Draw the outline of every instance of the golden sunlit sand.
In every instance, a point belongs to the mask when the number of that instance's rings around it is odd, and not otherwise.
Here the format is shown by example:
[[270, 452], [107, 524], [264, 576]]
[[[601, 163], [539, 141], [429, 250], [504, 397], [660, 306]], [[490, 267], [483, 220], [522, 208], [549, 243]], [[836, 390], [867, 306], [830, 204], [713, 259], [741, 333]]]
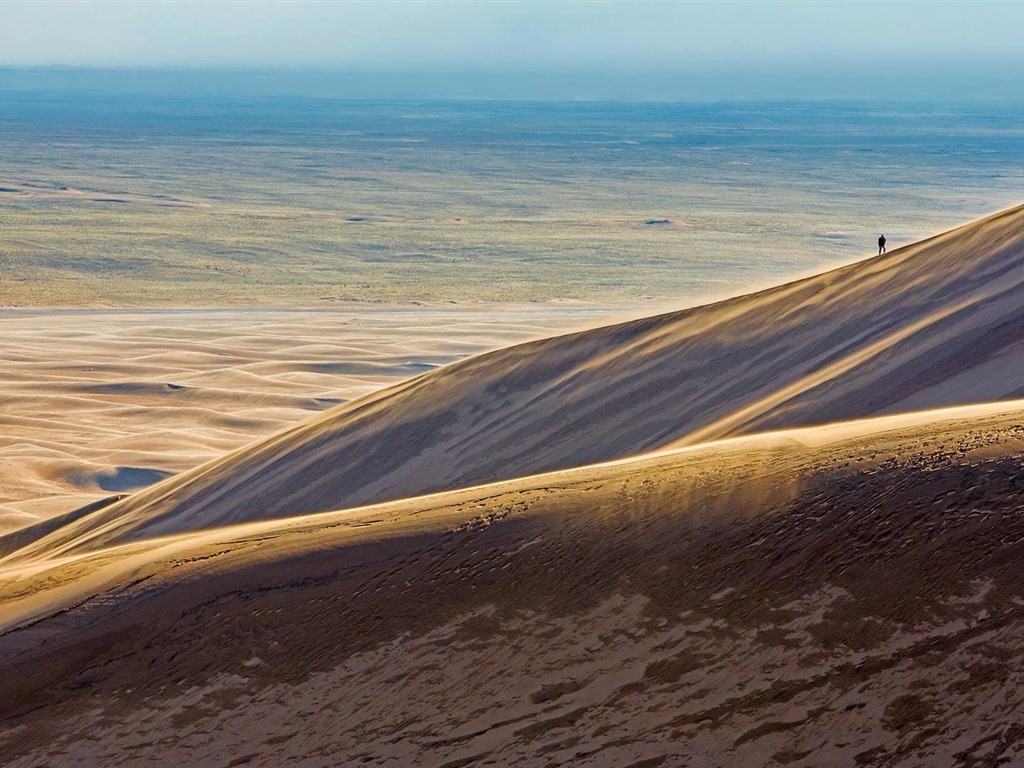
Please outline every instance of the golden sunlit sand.
[[0, 514], [0, 532], [18, 528], [116, 493], [131, 492], [303, 420], [310, 415], [478, 352], [588, 323], [589, 310], [540, 306], [464, 308], [357, 307], [347, 311], [242, 311], [150, 312], [114, 311], [0, 312]]
[[694, 444], [732, 435], [859, 418], [874, 415], [1012, 398], [1021, 394], [1019, 340], [1013, 321], [1024, 309], [1024, 209], [1019, 207], [881, 257], [777, 288], [701, 307], [518, 345], [470, 359], [363, 397], [145, 490], [86, 519], [65, 526], [37, 546], [45, 549], [91, 538], [106, 544], [245, 521], [331, 510], [626, 457], [675, 445]]
[[[711, 305], [534, 341], [469, 358], [363, 395], [105, 505], [63, 512], [0, 536], [0, 738], [10, 765], [543, 765], [642, 766], [739, 765], [993, 765], [1021, 760], [1024, 520], [1020, 513], [1024, 413], [1020, 342], [1024, 304], [1024, 208], [1014, 208], [909, 247], [815, 277]], [[315, 344], [342, 343], [324, 328]]]

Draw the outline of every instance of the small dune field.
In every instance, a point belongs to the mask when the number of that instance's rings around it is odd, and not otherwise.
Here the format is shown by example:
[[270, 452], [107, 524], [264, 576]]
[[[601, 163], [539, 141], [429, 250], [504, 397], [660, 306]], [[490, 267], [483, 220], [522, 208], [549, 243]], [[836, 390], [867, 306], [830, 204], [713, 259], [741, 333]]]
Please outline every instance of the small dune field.
[[[431, 311], [135, 315], [121, 327], [118, 313], [5, 315], [3, 486], [4, 529], [0, 533], [0, 764], [22, 768], [41, 766], [709, 766], [992, 766], [1024, 763], [1024, 303], [1024, 205], [836, 270], [715, 303], [616, 323], [579, 310]], [[640, 227], [685, 227], [659, 218]]]
[[0, 533], [106, 497], [134, 491], [363, 395], [481, 351], [587, 324], [594, 310], [568, 307], [438, 308], [357, 306], [329, 311], [0, 311]]

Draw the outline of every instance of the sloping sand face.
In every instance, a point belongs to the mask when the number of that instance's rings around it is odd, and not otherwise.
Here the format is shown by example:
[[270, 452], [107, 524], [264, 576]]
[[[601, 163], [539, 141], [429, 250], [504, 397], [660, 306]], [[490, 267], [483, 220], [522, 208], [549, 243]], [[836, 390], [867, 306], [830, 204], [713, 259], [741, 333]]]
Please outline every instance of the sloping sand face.
[[552, 307], [416, 309], [384, 307], [331, 311], [281, 312], [0, 312], [0, 491], [0, 533], [40, 521], [102, 497], [138, 490], [342, 403], [476, 353], [581, 325], [589, 312]]
[[1024, 414], [1021, 403], [816, 430], [798, 430], [362, 509], [151, 540], [58, 561], [24, 563], [0, 572], [2, 745], [9, 765], [339, 764], [468, 765], [912, 765], [993, 764], [1021, 759], [1017, 721], [1024, 699], [1020, 653], [1024, 518], [1020, 514]]
[[[0, 536], [0, 750], [10, 765], [357, 764], [438, 765], [998, 765], [1022, 761], [1024, 554], [1024, 401], [1019, 400], [1019, 319], [1024, 311], [1024, 214], [1021, 207], [914, 246], [812, 279], [702, 308], [524, 344], [473, 358], [375, 392], [113, 504]], [[908, 414], [900, 410], [978, 400], [998, 401]]]
[[1024, 324], [1024, 208], [1016, 208], [889, 254], [802, 281], [712, 305], [516, 346], [476, 357], [346, 404], [298, 427], [161, 484], [66, 528], [40, 544], [39, 551], [113, 544], [143, 537], [370, 503], [619, 458], [674, 445], [694, 444], [727, 436], [918, 409], [1013, 398], [1022, 393], [1020, 348]]

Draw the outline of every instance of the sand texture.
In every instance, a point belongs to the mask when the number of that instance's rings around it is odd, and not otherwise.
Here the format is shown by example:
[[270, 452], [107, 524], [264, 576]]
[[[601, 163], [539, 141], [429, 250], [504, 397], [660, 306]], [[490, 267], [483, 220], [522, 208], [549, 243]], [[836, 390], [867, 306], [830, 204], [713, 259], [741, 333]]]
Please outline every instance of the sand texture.
[[1024, 526], [1019, 510], [1024, 403], [857, 424], [854, 431], [812, 429], [752, 438], [361, 509], [150, 540], [68, 558], [10, 566], [2, 572], [3, 737], [11, 765], [229, 765], [480, 764], [667, 765], [991, 765], [994, 757], [1020, 758], [1016, 729], [1024, 694], [1017, 645], [1023, 625], [1019, 560], [1024, 554]]
[[712, 305], [530, 342], [465, 359], [365, 395], [124, 498], [49, 518], [0, 537], [0, 754], [9, 766], [351, 765], [708, 766], [993, 766], [1024, 762], [1023, 572], [1024, 408], [1018, 347], [1024, 301], [1024, 208], [1015, 208], [910, 247], [806, 280]]
[[14, 529], [110, 495], [134, 491], [292, 425], [316, 413], [466, 356], [585, 323], [586, 311], [545, 306], [495, 309], [358, 308], [327, 312], [0, 312], [0, 532]]
[[338, 509], [626, 457], [677, 444], [689, 444], [751, 432], [860, 418], [872, 415], [1013, 398], [1023, 393], [1024, 357], [1020, 353], [1024, 314], [1024, 208], [1016, 208], [913, 246], [796, 283], [715, 304], [515, 346], [473, 358], [358, 399], [223, 458], [170, 479], [58, 532], [40, 547], [100, 545], [245, 521]]

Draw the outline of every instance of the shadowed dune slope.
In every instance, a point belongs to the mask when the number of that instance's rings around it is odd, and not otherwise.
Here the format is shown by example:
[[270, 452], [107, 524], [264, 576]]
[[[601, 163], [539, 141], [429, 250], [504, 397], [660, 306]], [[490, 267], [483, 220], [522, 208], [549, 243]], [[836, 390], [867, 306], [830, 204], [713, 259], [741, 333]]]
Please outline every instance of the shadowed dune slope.
[[1024, 401], [756, 436], [371, 507], [180, 535], [0, 569], [0, 749], [8, 766], [242, 764], [257, 766], [339, 764], [657, 766], [710, 765], [994, 765], [1024, 760], [1019, 714], [1024, 704], [1024, 572], [1018, 566], [1024, 556]]
[[297, 427], [157, 485], [65, 527], [45, 539], [32, 552], [99, 546], [143, 537], [376, 502], [625, 457], [671, 445], [690, 444], [733, 435], [903, 411], [1013, 398], [1024, 392], [1024, 207], [1017, 207], [891, 253], [821, 275], [716, 304], [516, 346], [463, 361], [332, 410]]

